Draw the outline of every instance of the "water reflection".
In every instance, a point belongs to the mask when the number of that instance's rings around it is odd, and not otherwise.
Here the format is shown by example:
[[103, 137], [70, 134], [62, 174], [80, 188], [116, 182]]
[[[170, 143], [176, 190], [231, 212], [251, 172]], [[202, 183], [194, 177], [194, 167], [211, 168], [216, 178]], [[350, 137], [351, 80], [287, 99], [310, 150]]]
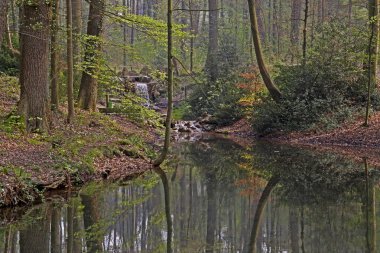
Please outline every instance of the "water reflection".
[[[28, 209], [20, 216], [10, 210], [1, 211], [1, 223], [9, 223], [0, 228], [0, 252], [34, 252], [71, 253], [86, 252], [204, 252], [211, 253], [292, 252], [296, 253], [311, 252], [365, 252], [374, 253], [379, 239], [376, 226], [378, 217], [377, 206], [379, 173], [364, 160], [360, 162], [353, 162], [341, 156], [296, 149], [290, 147], [256, 143], [251, 149], [245, 149], [228, 140], [211, 138], [192, 143], [180, 143], [176, 145], [172, 159], [163, 170], [159, 169], [122, 186], [95, 184], [87, 186], [68, 200], [59, 199]], [[18, 216], [19, 221], [13, 221]]]

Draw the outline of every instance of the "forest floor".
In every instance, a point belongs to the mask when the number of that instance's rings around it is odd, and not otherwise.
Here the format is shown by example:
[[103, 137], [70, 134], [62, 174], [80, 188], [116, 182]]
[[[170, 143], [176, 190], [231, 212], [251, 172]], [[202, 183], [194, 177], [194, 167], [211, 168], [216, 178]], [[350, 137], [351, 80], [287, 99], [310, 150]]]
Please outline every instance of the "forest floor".
[[115, 181], [128, 179], [139, 175], [151, 168], [151, 159], [154, 159], [156, 152], [153, 147], [158, 148], [157, 142], [162, 134], [161, 128], [135, 123], [122, 116], [86, 112], [77, 110], [74, 124], [65, 124], [65, 108], [61, 107], [59, 112], [52, 115], [54, 124], [48, 134], [26, 134], [23, 127], [22, 120], [17, 116], [10, 114], [16, 107], [18, 99], [18, 89], [14, 86], [15, 79], [0, 77], [0, 206], [25, 205], [36, 201], [41, 198], [44, 192], [55, 189], [62, 189], [77, 185], [81, 185], [91, 180], [104, 180]]
[[364, 118], [359, 118], [330, 131], [320, 132], [312, 131], [281, 133], [277, 133], [262, 137], [258, 137], [253, 133], [248, 120], [243, 119], [230, 126], [225, 127], [217, 130], [218, 133], [228, 134], [234, 136], [246, 137], [253, 136], [256, 138], [274, 143], [278, 143], [312, 149], [319, 151], [325, 151], [338, 153], [355, 160], [361, 161], [365, 158], [371, 165], [380, 166], [380, 112], [375, 112], [371, 115], [369, 127], [363, 126]]

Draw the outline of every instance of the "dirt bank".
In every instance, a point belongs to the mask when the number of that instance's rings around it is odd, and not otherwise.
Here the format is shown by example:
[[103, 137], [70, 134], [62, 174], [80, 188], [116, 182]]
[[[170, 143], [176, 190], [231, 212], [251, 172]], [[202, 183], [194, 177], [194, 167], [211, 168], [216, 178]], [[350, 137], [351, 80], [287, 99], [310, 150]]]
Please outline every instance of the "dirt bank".
[[156, 143], [162, 132], [160, 128], [149, 126], [148, 122], [135, 123], [123, 116], [113, 115], [107, 115], [76, 110], [75, 122], [69, 125], [65, 123], [66, 115], [64, 104], [58, 112], [53, 114], [53, 124], [49, 133], [43, 134], [26, 134], [22, 119], [11, 112], [15, 110], [19, 92], [17, 79], [0, 75], [0, 207], [30, 204], [41, 198], [49, 191], [82, 185], [91, 180], [102, 180], [106, 179], [110, 181], [124, 180], [133, 177], [151, 169], [151, 159], [155, 157], [155, 152], [158, 147]]

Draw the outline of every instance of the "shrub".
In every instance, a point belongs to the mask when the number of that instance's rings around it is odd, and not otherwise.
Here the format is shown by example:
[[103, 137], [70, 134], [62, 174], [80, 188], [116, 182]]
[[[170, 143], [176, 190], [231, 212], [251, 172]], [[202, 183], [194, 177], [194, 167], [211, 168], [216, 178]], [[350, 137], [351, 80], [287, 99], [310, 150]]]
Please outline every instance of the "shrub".
[[1, 46], [0, 55], [0, 72], [4, 73], [7, 75], [13, 76], [17, 76], [19, 73], [19, 61], [17, 57], [13, 54], [12, 53], [5, 45]]
[[239, 102], [240, 98], [243, 97], [244, 92], [236, 86], [236, 77], [223, 80], [219, 80], [215, 83], [205, 84], [207, 85], [198, 84], [191, 95], [189, 101], [190, 108], [185, 116], [189, 118], [195, 118], [207, 113], [214, 116], [218, 125], [227, 125], [238, 120], [243, 116], [244, 108]]
[[[321, 28], [317, 34], [313, 45], [308, 51], [306, 65], [277, 66], [278, 71], [275, 81], [280, 87], [284, 95], [283, 102], [276, 104], [265, 96], [261, 103], [254, 108], [253, 116], [254, 120], [254, 127], [257, 132], [264, 134], [276, 131], [301, 130], [312, 128], [327, 128], [339, 125], [363, 105], [365, 101], [366, 87], [366, 80], [364, 66], [366, 59], [365, 51], [367, 35], [358, 29], [347, 29], [338, 24], [332, 23]], [[374, 102], [379, 100], [374, 97]]]

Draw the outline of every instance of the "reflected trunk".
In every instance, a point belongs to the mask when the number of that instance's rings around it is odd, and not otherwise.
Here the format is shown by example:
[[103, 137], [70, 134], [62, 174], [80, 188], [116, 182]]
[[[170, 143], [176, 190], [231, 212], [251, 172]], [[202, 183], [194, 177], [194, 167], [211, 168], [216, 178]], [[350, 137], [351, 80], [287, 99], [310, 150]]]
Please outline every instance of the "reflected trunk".
[[255, 214], [253, 222], [253, 225], [251, 233], [250, 241], [248, 247], [248, 253], [255, 253], [257, 252], [256, 248], [256, 244], [259, 230], [262, 218], [262, 216], [263, 212], [271, 193], [272, 192], [279, 181], [279, 177], [274, 177], [269, 180], [259, 200]]
[[156, 166], [155, 171], [158, 175], [159, 175], [163, 185], [164, 191], [165, 208], [165, 212], [167, 227], [167, 253], [172, 253], [172, 246], [173, 228], [173, 224], [171, 216], [170, 205], [170, 192], [169, 185], [167, 177], [165, 173], [161, 168], [157, 167]]
[[27, 226], [24, 230], [20, 231], [20, 242], [19, 240], [20, 248], [20, 253], [41, 252], [41, 253], [45, 252], [49, 252], [49, 241], [51, 212], [50, 208], [39, 210], [34, 210], [32, 214], [36, 217], [42, 217], [42, 219], [37, 220], [33, 220], [32, 223]]
[[365, 159], [364, 161], [366, 177], [366, 201], [365, 205], [366, 221], [366, 238], [367, 252], [370, 253], [375, 253], [376, 251], [376, 211], [375, 204], [376, 206], [375, 197], [375, 185], [373, 179], [371, 178], [370, 177], [369, 173], [367, 160]]
[[216, 194], [216, 179], [215, 175], [211, 172], [207, 172], [206, 176], [207, 194], [207, 218], [206, 239], [206, 253], [210, 253], [214, 252], [215, 237], [216, 225], [217, 220], [216, 219], [217, 212], [216, 207], [217, 203]]
[[93, 197], [86, 195], [81, 195], [82, 201], [84, 207], [84, 211], [83, 215], [84, 223], [84, 228], [87, 235], [86, 240], [87, 252], [92, 253], [101, 252], [103, 251], [102, 244], [102, 237], [99, 236], [98, 231], [95, 231], [92, 229], [94, 225], [98, 224], [100, 220], [100, 216], [99, 212], [100, 208], [97, 197]]

